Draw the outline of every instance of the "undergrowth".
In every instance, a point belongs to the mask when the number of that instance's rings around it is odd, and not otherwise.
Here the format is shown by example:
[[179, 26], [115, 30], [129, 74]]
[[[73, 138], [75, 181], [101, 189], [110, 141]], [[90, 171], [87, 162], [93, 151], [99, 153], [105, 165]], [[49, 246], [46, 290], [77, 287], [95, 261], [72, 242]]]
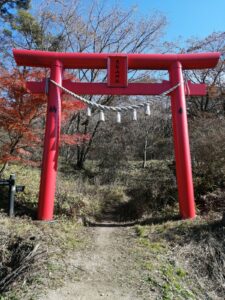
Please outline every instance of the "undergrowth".
[[140, 266], [143, 271], [143, 280], [149, 283], [149, 288], [157, 295], [154, 299], [170, 300], [174, 299], [197, 299], [223, 299], [225, 292], [224, 286], [225, 276], [225, 243], [223, 238], [225, 233], [225, 229], [220, 221], [210, 221], [202, 218], [198, 218], [194, 221], [183, 221], [167, 222], [162, 224], [142, 226], [139, 225], [135, 227], [139, 252], [138, 256], [143, 258], [140, 262]]
[[[3, 214], [0, 214], [0, 281], [0, 300], [35, 299], [41, 291], [49, 287], [53, 288], [63, 284], [67, 277], [73, 280], [76, 276], [76, 270], [70, 267], [68, 260], [72, 252], [85, 246], [84, 232], [85, 228], [70, 220], [62, 219], [52, 223], [33, 221], [31, 219], [18, 217], [10, 219]], [[5, 285], [1, 283], [7, 276], [13, 278]]]
[[[200, 208], [202, 210], [202, 203], [207, 204], [209, 209], [207, 214], [209, 220], [198, 218], [194, 221], [188, 222], [179, 221], [167, 222], [168, 217], [176, 216], [178, 212], [176, 185], [175, 177], [169, 161], [150, 161], [143, 170], [140, 162], [129, 163], [125, 169], [117, 168], [115, 178], [110, 181], [110, 173], [102, 172], [96, 164], [90, 164], [88, 168], [80, 172], [72, 170], [62, 166], [58, 176], [55, 206], [55, 222], [49, 224], [33, 221], [36, 217], [40, 171], [34, 168], [11, 165], [4, 175], [7, 179], [11, 173], [15, 173], [17, 177], [17, 184], [26, 185], [25, 192], [16, 194], [15, 218], [10, 220], [6, 217], [7, 207], [7, 188], [1, 189], [0, 214], [0, 242], [4, 247], [0, 248], [0, 255], [2, 267], [0, 271], [0, 280], [14, 271], [9, 267], [17, 248], [25, 249], [21, 246], [16, 247], [19, 240], [30, 253], [38, 243], [43, 255], [43, 261], [33, 261], [30, 266], [3, 290], [0, 300], [32, 299], [30, 291], [41, 286], [45, 287], [61, 285], [68, 276], [70, 280], [76, 275], [76, 271], [67, 265], [69, 253], [81, 247], [86, 243], [85, 229], [76, 223], [85, 216], [99, 218], [109, 208], [113, 208], [120, 221], [141, 220], [145, 217], [145, 221], [135, 227], [138, 244], [138, 257], [143, 273], [143, 280], [148, 283], [150, 290], [158, 296], [154, 299], [168, 300], [173, 299], [223, 299], [225, 275], [224, 270], [225, 253], [224, 236], [224, 227], [210, 221], [210, 213], [220, 210], [215, 208], [215, 203], [224, 203], [224, 193], [221, 189], [202, 196]], [[20, 253], [15, 255], [21, 263]], [[36, 271], [41, 267], [41, 273]], [[157, 217], [161, 217], [158, 222]]]

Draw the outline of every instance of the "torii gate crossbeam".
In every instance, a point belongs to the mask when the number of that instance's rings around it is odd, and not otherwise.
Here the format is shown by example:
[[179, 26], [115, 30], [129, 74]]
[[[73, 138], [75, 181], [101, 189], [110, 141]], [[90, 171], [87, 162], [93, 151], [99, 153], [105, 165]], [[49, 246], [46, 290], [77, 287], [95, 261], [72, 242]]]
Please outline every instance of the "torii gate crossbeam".
[[[181, 84], [170, 94], [171, 98], [171, 103], [176, 169], [179, 204], [181, 217], [185, 219], [195, 217], [195, 208], [189, 140], [185, 96], [187, 92], [183, 83], [182, 69], [198, 69], [211, 68], [215, 67], [220, 57], [220, 53], [172, 54], [134, 54], [114, 53], [110, 54], [104, 53], [66, 53], [13, 49], [15, 59], [18, 65], [25, 66], [50, 68], [51, 72], [50, 79], [78, 94], [91, 94], [95, 95], [99, 94], [122, 95], [158, 95], [179, 83]], [[55, 187], [56, 183], [58, 152], [61, 118], [61, 89], [50, 82], [49, 86], [47, 114], [42, 169], [40, 188], [38, 212], [38, 219], [47, 221], [52, 220], [53, 216]], [[107, 83], [80, 83], [63, 80], [63, 69], [107, 69]], [[129, 83], [127, 79], [128, 69], [139, 70], [168, 70], [171, 80], [160, 83]], [[201, 84], [194, 84], [188, 83], [188, 95], [205, 95], [206, 91], [205, 85]], [[34, 93], [45, 93], [45, 82], [28, 82], [27, 86], [30, 91]]]

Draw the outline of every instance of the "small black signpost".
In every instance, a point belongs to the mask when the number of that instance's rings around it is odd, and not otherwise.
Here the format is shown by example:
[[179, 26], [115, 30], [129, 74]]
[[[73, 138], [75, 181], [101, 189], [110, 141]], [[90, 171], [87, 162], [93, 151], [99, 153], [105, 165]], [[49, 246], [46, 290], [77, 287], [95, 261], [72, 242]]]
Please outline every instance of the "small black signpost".
[[15, 193], [19, 192], [23, 192], [25, 188], [25, 186], [16, 186], [16, 176], [15, 174], [11, 174], [9, 179], [5, 180], [6, 179], [0, 179], [0, 186], [7, 186], [9, 187], [8, 198], [8, 211], [9, 217], [13, 217], [14, 215], [14, 207], [15, 197]]

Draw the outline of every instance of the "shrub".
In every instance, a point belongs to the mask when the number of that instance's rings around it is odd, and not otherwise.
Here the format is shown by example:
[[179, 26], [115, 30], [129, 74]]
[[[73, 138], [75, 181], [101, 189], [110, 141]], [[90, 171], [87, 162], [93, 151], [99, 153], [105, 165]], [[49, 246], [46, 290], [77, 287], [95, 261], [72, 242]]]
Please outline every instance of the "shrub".
[[[225, 151], [225, 134], [224, 130], [225, 124], [225, 119], [221, 118], [213, 117], [209, 115], [205, 115], [198, 119], [191, 122], [191, 144], [192, 152], [193, 168], [193, 172], [195, 192], [196, 199], [198, 204], [206, 209], [207, 204], [206, 197], [202, 197], [218, 189], [225, 189], [225, 159], [224, 155]], [[213, 208], [212, 204], [210, 208]]]
[[128, 183], [127, 189], [127, 193], [131, 200], [132, 206], [136, 208], [138, 216], [140, 216], [146, 212], [161, 210], [168, 205], [172, 205], [176, 202], [177, 194], [176, 180], [172, 170], [168, 167], [169, 163], [168, 161], [158, 161], [154, 160], [148, 162], [146, 168], [139, 168], [138, 170], [134, 171], [132, 175], [130, 173], [130, 179]]

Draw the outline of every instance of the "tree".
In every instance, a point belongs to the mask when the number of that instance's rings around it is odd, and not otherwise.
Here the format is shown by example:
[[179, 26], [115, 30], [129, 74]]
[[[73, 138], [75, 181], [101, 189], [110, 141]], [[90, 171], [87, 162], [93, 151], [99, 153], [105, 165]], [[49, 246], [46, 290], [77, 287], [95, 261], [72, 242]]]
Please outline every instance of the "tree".
[[[20, 72], [17, 68], [10, 71], [1, 68], [0, 71], [0, 150], [0, 162], [2, 165], [1, 174], [5, 169], [8, 163], [9, 162], [16, 161], [32, 165], [40, 165], [41, 157], [41, 149], [44, 132], [44, 117], [46, 109], [46, 95], [35, 95], [27, 93], [26, 84], [26, 80], [39, 80], [43, 78], [43, 71], [26, 71]], [[71, 114], [85, 107], [81, 102], [75, 101], [69, 97], [64, 97], [62, 105], [63, 109], [63, 116], [62, 114], [63, 125], [66, 126], [67, 121]], [[69, 134], [63, 134], [61, 138], [63, 145], [70, 145], [70, 146], [81, 143], [88, 139], [89, 136]]]
[[13, 16], [13, 11], [16, 9], [22, 9], [26, 10], [29, 8], [30, 4], [30, 0], [1, 0], [0, 5], [0, 17], [5, 21], [7, 21], [12, 20]]
[[13, 18], [9, 18], [7, 23], [5, 21], [1, 24], [0, 37], [1, 42], [0, 45], [0, 51], [2, 58], [1, 63], [7, 64], [15, 66], [14, 60], [12, 56], [12, 48], [18, 48], [38, 50], [59, 51], [64, 51], [63, 44], [64, 43], [62, 35], [57, 33], [57, 22], [53, 20], [55, 20], [54, 14], [51, 11], [50, 13], [43, 11], [34, 15], [33, 15], [27, 10], [28, 6], [19, 5], [17, 11], [13, 14]]
[[[56, 16], [60, 29], [60, 33], [63, 38], [65, 50], [75, 52], [118, 52], [133, 53], [150, 52], [156, 48], [161, 36], [166, 23], [165, 17], [160, 15], [153, 15], [143, 19], [137, 17], [134, 9], [124, 11], [116, 5], [109, 9], [104, 1], [93, 1], [91, 5], [85, 8], [86, 14], [80, 14], [79, 11], [81, 8], [76, 0], [72, 7], [70, 1], [63, 1], [63, 9], [57, 9], [61, 12]], [[77, 167], [82, 168], [92, 146], [93, 141], [100, 125], [96, 116], [96, 123], [92, 126], [88, 118], [84, 114], [79, 114], [75, 119], [73, 116], [73, 123], [71, 126], [76, 131], [80, 133], [85, 133], [90, 132], [90, 139], [88, 143], [77, 146], [77, 157], [76, 161]], [[76, 75], [81, 81], [86, 81], [90, 82], [97, 81], [106, 81], [106, 75], [104, 71], [98, 70], [79, 70]], [[109, 96], [98, 96], [100, 97], [86, 96], [91, 101], [96, 101], [105, 105], [111, 105], [115, 97]], [[143, 77], [143, 73], [130, 72], [129, 77], [136, 80], [140, 77]]]
[[[90, 5], [76, 0], [55, 1], [51, 0], [41, 2], [38, 10], [32, 15], [28, 12], [21, 11], [11, 24], [11, 28], [3, 34], [2, 52], [11, 59], [11, 52], [8, 50], [12, 47], [19, 47], [27, 49], [34, 49], [56, 51], [87, 52], [111, 52], [142, 53], [155, 51], [160, 48], [159, 42], [166, 24], [166, 18], [159, 14], [153, 14], [144, 18], [137, 15], [134, 8], [128, 10], [124, 10], [116, 4], [112, 7], [108, 7], [106, 1], [92, 1]], [[77, 154], [76, 163], [78, 167], [82, 168], [92, 146], [92, 142], [98, 130], [100, 123], [96, 120], [94, 126], [90, 125], [89, 119], [82, 113], [71, 116], [69, 130], [74, 133], [85, 134], [90, 133], [90, 139], [88, 143], [77, 146]], [[79, 80], [91, 82], [102, 81], [106, 81], [106, 75], [104, 71], [100, 70], [79, 70], [74, 73]], [[91, 101], [95, 101], [109, 106], [114, 100], [113, 96], [86, 96]], [[145, 76], [143, 72], [137, 72], [131, 71], [129, 75], [130, 80], [136, 80]]]
[[186, 78], [190, 80], [195, 83], [205, 83], [208, 87], [208, 91], [206, 96], [196, 97], [192, 97], [188, 103], [189, 114], [192, 116], [196, 116], [199, 114], [206, 112], [206, 113], [210, 112], [216, 114], [225, 114], [225, 91], [224, 87], [225, 81], [225, 66], [224, 62], [225, 52], [225, 32], [214, 32], [202, 40], [196, 39], [190, 39], [187, 43], [187, 48], [181, 51], [190, 52], [205, 52], [216, 51], [221, 52], [221, 58], [216, 68], [211, 69], [199, 70], [193, 70], [185, 72]]
[[168, 100], [166, 96], [161, 99], [157, 99], [152, 103], [151, 108], [151, 116], [149, 117], [143, 116], [138, 120], [138, 124], [135, 126], [134, 133], [137, 136], [136, 141], [136, 150], [139, 157], [143, 159], [143, 167], [146, 167], [147, 160], [154, 159], [170, 159], [174, 155], [173, 151], [172, 134], [172, 124], [170, 108], [168, 104]]
[[3, 165], [1, 172], [3, 172], [9, 161], [20, 161], [32, 164], [36, 164], [35, 157], [33, 160], [32, 153], [38, 153], [39, 146], [41, 139], [40, 127], [38, 126], [37, 122], [44, 113], [44, 105], [46, 102], [45, 96], [33, 95], [28, 94], [25, 85], [25, 81], [27, 77], [36, 78], [43, 76], [40, 72], [27, 73], [27, 72], [22, 73], [16, 69], [11, 71], [7, 71], [1, 68], [0, 71], [0, 87], [1, 91], [0, 106], [0, 130], [1, 128], [0, 144], [1, 152], [0, 157], [0, 161]]

